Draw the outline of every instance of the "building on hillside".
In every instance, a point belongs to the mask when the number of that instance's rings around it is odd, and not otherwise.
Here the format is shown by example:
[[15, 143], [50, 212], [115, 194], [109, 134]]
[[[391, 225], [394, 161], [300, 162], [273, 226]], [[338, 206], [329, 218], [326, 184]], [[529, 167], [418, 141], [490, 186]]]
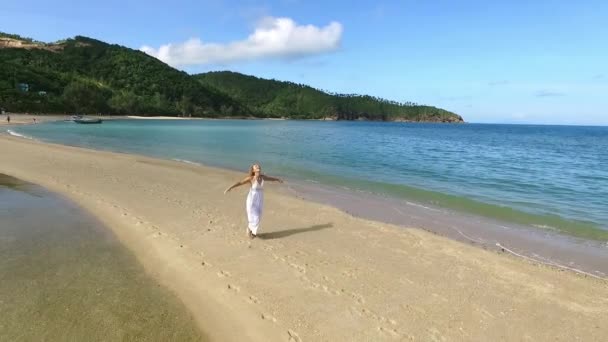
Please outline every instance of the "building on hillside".
[[20, 91], [25, 92], [29, 92], [29, 84], [25, 83], [19, 83], [17, 86]]

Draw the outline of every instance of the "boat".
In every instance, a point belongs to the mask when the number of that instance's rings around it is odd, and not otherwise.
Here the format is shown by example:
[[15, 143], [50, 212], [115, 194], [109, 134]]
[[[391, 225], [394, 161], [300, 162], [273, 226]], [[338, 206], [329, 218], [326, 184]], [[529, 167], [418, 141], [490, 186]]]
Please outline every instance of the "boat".
[[74, 118], [72, 121], [76, 123], [83, 124], [100, 124], [104, 121], [102, 119], [96, 118], [86, 118], [80, 117], [82, 118]]

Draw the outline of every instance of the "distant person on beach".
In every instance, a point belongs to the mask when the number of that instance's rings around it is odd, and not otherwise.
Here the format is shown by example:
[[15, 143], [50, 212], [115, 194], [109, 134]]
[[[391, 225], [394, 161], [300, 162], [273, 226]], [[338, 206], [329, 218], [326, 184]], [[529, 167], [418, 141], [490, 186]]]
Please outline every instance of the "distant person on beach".
[[263, 206], [263, 198], [264, 200], [263, 191], [264, 181], [275, 181], [280, 183], [284, 183], [281, 179], [268, 176], [262, 174], [260, 165], [257, 163], [252, 165], [251, 165], [248, 176], [241, 181], [234, 184], [225, 190], [224, 194], [241, 185], [250, 184], [250, 189], [246, 201], [246, 208], [248, 220], [248, 225], [247, 234], [250, 239], [256, 238], [259, 229]]
[[7, 122], [10, 123], [10, 119], [11, 121], [10, 116], [10, 115], [7, 115]]

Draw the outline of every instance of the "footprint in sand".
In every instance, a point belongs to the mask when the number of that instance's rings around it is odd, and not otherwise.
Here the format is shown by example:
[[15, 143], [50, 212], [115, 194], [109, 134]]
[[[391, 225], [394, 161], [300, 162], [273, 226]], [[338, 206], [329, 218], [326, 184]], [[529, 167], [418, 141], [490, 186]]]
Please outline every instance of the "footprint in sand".
[[357, 279], [357, 275], [356, 271], [352, 270], [344, 270], [346, 271], [342, 271], [342, 276], [347, 277], [345, 278]]
[[305, 266], [290, 262], [289, 265], [289, 266], [293, 268], [299, 272], [302, 273], [306, 273], [306, 268]]
[[268, 314], [261, 313], [263, 314], [260, 315], [263, 320], [267, 320], [272, 322], [275, 323], [277, 322], [277, 319], [274, 317]]
[[389, 328], [385, 328], [381, 326], [380, 325], [377, 329], [382, 335], [389, 336], [395, 338], [397, 338], [401, 336], [397, 331], [396, 329]]
[[286, 341], [293, 342], [300, 342], [302, 341], [297, 333], [292, 330], [288, 330], [287, 332], [288, 336], [288, 340]]
[[228, 289], [238, 293], [239, 291], [240, 293], [240, 288], [236, 286], [229, 284], [227, 284], [227, 287]]
[[252, 303], [253, 304], [259, 304], [259, 299], [256, 297], [252, 295], [251, 294], [248, 298], [248, 302]]
[[393, 325], [396, 325], [396, 321], [381, 316], [366, 308], [362, 308], [352, 307], [350, 309], [351, 313], [357, 314], [358, 316], [362, 317], [366, 317], [377, 321], [383, 323], [389, 323]]
[[[342, 288], [337, 292], [340, 294], [346, 295], [357, 302], [357, 303], [362, 305], [365, 304], [365, 300], [363, 296], [354, 292], [350, 292]], [[365, 311], [365, 309], [362, 310]]]
[[222, 270], [218, 272], [217, 271], [217, 276], [221, 278], [228, 277], [232, 276], [231, 275], [230, 272]]
[[334, 282], [330, 277], [326, 276], [323, 276], [323, 280], [329, 283], [334, 284], [335, 284], [335, 280]]

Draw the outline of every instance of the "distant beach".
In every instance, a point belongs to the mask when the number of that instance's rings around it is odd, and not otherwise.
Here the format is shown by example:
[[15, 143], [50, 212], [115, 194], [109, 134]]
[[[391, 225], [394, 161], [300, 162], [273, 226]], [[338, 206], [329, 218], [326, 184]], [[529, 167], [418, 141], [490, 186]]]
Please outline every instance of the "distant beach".
[[499, 254], [416, 229], [404, 229], [391, 224], [357, 218], [332, 207], [296, 198], [287, 187], [268, 186], [266, 214], [260, 238], [250, 241], [245, 237], [243, 208], [244, 190], [225, 196], [221, 194], [226, 185], [239, 178], [242, 174], [214, 168], [129, 154], [97, 151], [2, 136], [0, 146], [4, 152], [0, 172], [34, 182], [65, 195], [95, 215], [131, 249], [148, 272], [182, 299], [201, 326], [214, 327], [208, 332], [210, 340], [353, 340], [434, 339], [457, 340], [518, 340], [525, 336], [533, 340], [565, 339], [600, 340], [608, 334], [607, 281], [562, 270], [505, 253]]
[[132, 119], [151, 120], [181, 120], [196, 119], [194, 118], [177, 117], [165, 116], [137, 116], [129, 115], [125, 118]]
[[[33, 114], [13, 113], [6, 113], [0, 116], [0, 126], [19, 125], [39, 123], [66, 119], [69, 116], [65, 115], [37, 115]], [[10, 117], [10, 122], [8, 122], [7, 117]]]

